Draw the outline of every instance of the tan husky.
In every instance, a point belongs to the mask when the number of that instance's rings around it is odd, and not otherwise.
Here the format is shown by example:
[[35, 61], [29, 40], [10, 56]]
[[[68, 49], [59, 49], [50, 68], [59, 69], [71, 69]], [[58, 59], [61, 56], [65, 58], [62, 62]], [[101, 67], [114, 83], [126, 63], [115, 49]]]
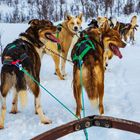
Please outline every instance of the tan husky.
[[[59, 41], [60, 41], [61, 51], [58, 50], [58, 47], [56, 43], [52, 43], [51, 41], [46, 42], [46, 46], [45, 49], [46, 53], [52, 54], [51, 55], [54, 61], [55, 65], [55, 71], [57, 75], [58, 75], [61, 80], [63, 80], [66, 75], [65, 68], [66, 61], [68, 53], [69, 50], [74, 37], [79, 31], [81, 27], [82, 19], [82, 14], [79, 14], [81, 15], [75, 17], [69, 16], [68, 15], [66, 19], [61, 25], [61, 30], [58, 35], [55, 36], [58, 37]], [[61, 61], [61, 72], [59, 67], [60, 65], [60, 57], [56, 54], [60, 54], [58, 55], [62, 56]], [[61, 73], [62, 71], [62, 75]]]

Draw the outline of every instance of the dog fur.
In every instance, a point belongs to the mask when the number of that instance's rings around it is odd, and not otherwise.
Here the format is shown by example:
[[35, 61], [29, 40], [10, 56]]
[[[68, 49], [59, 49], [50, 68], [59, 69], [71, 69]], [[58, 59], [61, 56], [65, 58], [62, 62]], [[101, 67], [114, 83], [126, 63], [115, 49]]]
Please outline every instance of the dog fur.
[[[111, 29], [110, 28], [107, 21], [106, 22], [102, 24], [102, 28], [98, 29], [91, 29], [85, 32], [89, 37], [89, 38], [93, 43], [96, 49], [95, 51], [93, 50], [88, 52], [86, 56], [83, 58], [82, 73], [82, 82], [84, 87], [91, 102], [100, 100], [99, 101], [99, 110], [100, 114], [103, 114], [104, 112], [103, 100], [104, 92], [104, 68], [103, 64], [104, 58], [103, 60], [104, 49], [107, 48], [111, 49], [112, 52], [116, 55], [115, 49], [119, 51], [118, 47], [124, 47], [126, 44], [122, 41], [118, 31]], [[73, 73], [73, 91], [76, 102], [76, 115], [79, 116], [82, 108], [81, 97], [81, 89], [80, 74], [80, 70], [78, 66], [77, 67], [77, 62], [74, 62]], [[72, 51], [71, 58], [76, 52], [76, 45], [75, 45]], [[83, 37], [81, 37], [78, 41], [77, 43], [83, 40]], [[113, 39], [116, 38], [117, 38], [117, 40]]]
[[[20, 37], [11, 43], [7, 45], [3, 52], [2, 57], [2, 63], [3, 65], [1, 71], [1, 104], [2, 102], [0, 121], [0, 128], [4, 128], [5, 117], [6, 113], [6, 97], [9, 91], [12, 87], [15, 89], [13, 103], [11, 113], [17, 113], [18, 111], [17, 105], [18, 97], [21, 93], [21, 101], [23, 106], [24, 106], [26, 101], [25, 99], [26, 95], [27, 85], [33, 93], [35, 97], [35, 109], [38, 114], [39, 117], [41, 122], [45, 124], [47, 123], [51, 123], [51, 121], [47, 118], [43, 112], [40, 101], [40, 89], [38, 85], [30, 78], [21, 71], [14, 65], [10, 63], [3, 64], [7, 61], [10, 60], [15, 61], [19, 60], [22, 55], [23, 57], [23, 54], [26, 54], [26, 56], [23, 60], [19, 62], [26, 71], [32, 75], [39, 83], [40, 81], [40, 76], [39, 78], [41, 64], [41, 60], [40, 59], [42, 55], [44, 47], [44, 44], [40, 41], [43, 39], [49, 38], [48, 35], [56, 33], [57, 29], [57, 27], [52, 25], [46, 24], [48, 25], [37, 25], [37, 27], [34, 21], [30, 22], [31, 26], [25, 31], [25, 33], [20, 34]], [[49, 20], [45, 22], [49, 23]]]

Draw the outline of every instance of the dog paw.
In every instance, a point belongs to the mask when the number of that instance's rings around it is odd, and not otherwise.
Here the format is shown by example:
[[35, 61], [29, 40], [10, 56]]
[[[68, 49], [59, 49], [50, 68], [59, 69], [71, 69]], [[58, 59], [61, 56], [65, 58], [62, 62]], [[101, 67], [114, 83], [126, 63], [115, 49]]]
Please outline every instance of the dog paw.
[[53, 122], [51, 120], [46, 117], [44, 117], [41, 121], [41, 123], [46, 124], [51, 124]]
[[4, 128], [4, 124], [1, 117], [0, 118], [0, 129], [3, 129]]
[[64, 72], [63, 77], [66, 77], [68, 75], [65, 73]]
[[81, 118], [81, 115], [79, 111], [78, 112], [77, 110], [75, 115], [79, 118]]
[[74, 114], [79, 118], [77, 119], [81, 119], [81, 115], [77, 114]]
[[4, 129], [4, 126], [0, 125], [0, 129]]
[[39, 112], [35, 111], [35, 114], [38, 115], [38, 113]]
[[60, 80], [65, 80], [65, 78], [64, 77], [60, 77]]
[[15, 110], [14, 111], [10, 111], [10, 114], [17, 114], [19, 112]]
[[17, 114], [18, 112], [18, 111], [17, 107], [13, 106], [10, 113], [13, 114]]
[[103, 115], [104, 113], [104, 107], [101, 105], [99, 105], [99, 109], [100, 115]]

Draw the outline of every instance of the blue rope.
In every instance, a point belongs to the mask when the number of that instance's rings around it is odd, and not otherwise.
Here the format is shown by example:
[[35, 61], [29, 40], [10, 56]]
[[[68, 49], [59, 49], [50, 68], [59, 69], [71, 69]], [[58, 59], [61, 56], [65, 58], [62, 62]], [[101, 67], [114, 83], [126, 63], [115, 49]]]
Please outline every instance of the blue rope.
[[[84, 95], [83, 86], [82, 73], [82, 65], [83, 61], [79, 61], [80, 67], [80, 81], [82, 94], [82, 103], [83, 117], [87, 116], [86, 115], [85, 110]], [[88, 133], [87, 129], [84, 129], [84, 135], [85, 133], [86, 140], [88, 140]]]
[[77, 119], [79, 120], [79, 117], [76, 115], [64, 104], [56, 97], [50, 92], [41, 84], [31, 75], [23, 68], [21, 64], [18, 63], [14, 65], [17, 66], [19, 69], [20, 70], [26, 74], [28, 76], [37, 84], [43, 89], [51, 96], [60, 104], [69, 112]]
[[[79, 117], [76, 115], [65, 105], [57, 98], [50, 92], [41, 84], [31, 75], [23, 68], [21, 64], [18, 63], [14, 65], [17, 66], [19, 69], [20, 70], [26, 74], [28, 76], [37, 84], [43, 89], [51, 96], [59, 103], [69, 112], [77, 119], [79, 120]], [[82, 64], [80, 61], [80, 79], [82, 91], [82, 105], [83, 113], [83, 117], [85, 117], [85, 113], [84, 100], [83, 88], [82, 75], [82, 67], [81, 69]], [[88, 134], [87, 129], [84, 129], [84, 133], [86, 138], [86, 140], [88, 140]]]

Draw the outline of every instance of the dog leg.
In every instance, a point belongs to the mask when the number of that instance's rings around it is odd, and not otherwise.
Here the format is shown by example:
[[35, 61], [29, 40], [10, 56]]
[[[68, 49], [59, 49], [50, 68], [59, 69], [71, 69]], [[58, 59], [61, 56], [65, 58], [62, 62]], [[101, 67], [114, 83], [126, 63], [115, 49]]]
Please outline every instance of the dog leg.
[[74, 95], [76, 102], [76, 115], [79, 117], [81, 117], [82, 104], [81, 101], [81, 88], [79, 85], [78, 87], [74, 86], [74, 91], [75, 89]]
[[104, 108], [103, 103], [104, 89], [104, 85], [103, 84], [99, 85], [101, 84], [98, 85], [99, 97], [99, 111], [101, 115], [104, 114]]
[[95, 65], [95, 68], [93, 72], [94, 73], [95, 71], [96, 79], [93, 81], [98, 80], [96, 81], [97, 83], [96, 82], [95, 87], [97, 87], [97, 91], [94, 92], [97, 92], [98, 95], [97, 95], [99, 98], [99, 110], [100, 114], [104, 114], [103, 100], [104, 92], [104, 69], [103, 64], [99, 65], [98, 63], [96, 67]]
[[62, 75], [65, 76], [67, 75], [65, 71], [66, 60], [67, 58], [67, 53], [66, 52], [62, 52], [62, 57], [66, 59], [61, 59], [61, 67]]
[[98, 86], [97, 84], [99, 95], [99, 111], [101, 115], [104, 114], [104, 108], [103, 104], [104, 90], [104, 73], [98, 73], [98, 75], [100, 78], [99, 82], [98, 80]]
[[55, 69], [56, 75], [58, 75], [60, 79], [60, 80], [64, 80], [64, 78], [61, 73], [59, 68], [60, 62], [60, 58], [58, 56], [52, 55], [55, 65]]
[[81, 92], [80, 77], [80, 71], [75, 67], [77, 66], [74, 66], [73, 73], [73, 93], [75, 98], [76, 104], [76, 115], [79, 117], [81, 117], [82, 104], [81, 101]]
[[14, 80], [11, 75], [4, 72], [3, 71], [2, 69], [1, 74], [1, 102], [2, 104], [1, 109], [0, 124], [0, 129], [4, 128], [5, 117], [6, 113], [6, 97], [8, 92], [12, 86], [12, 83]]
[[18, 94], [16, 90], [16, 88], [13, 94], [13, 97], [12, 108], [10, 113], [14, 114], [18, 113], [17, 102], [18, 104]]
[[81, 86], [76, 87], [78, 86], [76, 85], [73, 86], [74, 95], [76, 102], [76, 115], [79, 117], [81, 117], [82, 104], [81, 103]]
[[0, 120], [0, 129], [4, 128], [4, 125], [6, 113], [6, 97], [1, 97], [2, 101], [1, 113]]
[[[41, 123], [48, 124], [52, 122], [44, 115], [40, 102], [40, 91], [39, 87], [36, 83], [26, 76], [26, 78], [28, 82], [29, 87], [33, 93], [35, 97], [35, 110], [37, 113], [40, 119]], [[35, 78], [38, 79], [39, 82], [39, 78]]]
[[47, 124], [49, 124], [53, 122], [47, 118], [44, 114], [42, 110], [42, 108], [40, 104], [40, 92], [38, 96], [38, 97], [35, 98], [36, 102], [36, 110], [42, 123]]

